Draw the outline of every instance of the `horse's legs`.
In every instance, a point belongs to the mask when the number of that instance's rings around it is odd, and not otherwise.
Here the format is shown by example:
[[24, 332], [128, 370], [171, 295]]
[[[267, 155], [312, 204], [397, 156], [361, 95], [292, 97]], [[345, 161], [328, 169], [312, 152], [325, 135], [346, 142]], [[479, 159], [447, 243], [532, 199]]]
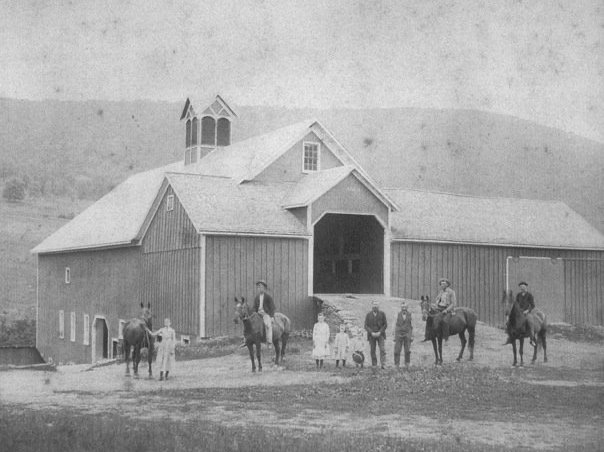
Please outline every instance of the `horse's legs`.
[[280, 363], [281, 345], [281, 341], [279, 340], [273, 342], [274, 347], [275, 351], [275, 365], [277, 365], [277, 367]]
[[435, 357], [435, 365], [438, 365], [439, 363], [439, 359], [437, 345], [436, 338], [432, 338], [432, 343], [434, 351]]
[[461, 349], [457, 359], [458, 362], [461, 361], [466, 345], [467, 341], [465, 335], [465, 330], [462, 330], [459, 334], [460, 339], [461, 343]]
[[521, 368], [523, 365], [523, 351], [524, 339], [522, 336], [519, 340], [520, 345], [519, 345], [520, 363]]
[[152, 366], [153, 352], [153, 348], [150, 343], [148, 349], [148, 370], [149, 376], [151, 379], [152, 375]]
[[437, 336], [438, 346], [438, 364], [442, 365], [443, 361], [442, 354], [442, 346], [443, 338], [439, 336], [438, 338]]
[[249, 354], [252, 365], [252, 372], [256, 372], [256, 368], [254, 355], [253, 350], [253, 342], [247, 342], [246, 345], [248, 349]]
[[285, 350], [288, 338], [288, 333], [284, 333], [282, 336], [281, 343], [281, 357], [280, 359], [282, 363], [285, 355]]
[[261, 342], [259, 341], [257, 342], [256, 343], [256, 351], [258, 363], [258, 371], [260, 372], [262, 371], [261, 354]]
[[546, 341], [546, 331], [543, 330], [539, 332], [539, 335], [541, 339], [543, 348], [544, 358], [544, 362], [547, 363], [547, 355], [546, 348], [547, 350]]
[[137, 343], [134, 348], [133, 362], [133, 366], [134, 372], [135, 377], [138, 377], [138, 370], [140, 359], [140, 347]]
[[513, 356], [514, 356], [513, 367], [517, 366], [517, 353], [516, 340], [514, 339], [512, 339], [511, 344], [512, 342]]
[[473, 326], [468, 326], [469, 340], [468, 338], [469, 342], [468, 346], [470, 355], [468, 359], [471, 361], [473, 360], [473, 356], [475, 341], [475, 327]]

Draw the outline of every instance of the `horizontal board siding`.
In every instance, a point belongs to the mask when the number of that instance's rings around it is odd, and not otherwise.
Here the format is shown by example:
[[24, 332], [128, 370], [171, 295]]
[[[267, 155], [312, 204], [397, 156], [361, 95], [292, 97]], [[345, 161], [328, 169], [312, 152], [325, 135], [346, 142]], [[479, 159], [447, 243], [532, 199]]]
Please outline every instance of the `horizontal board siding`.
[[[143, 242], [143, 253], [193, 248], [199, 247], [199, 235], [190, 220], [178, 198], [173, 191], [172, 187], [168, 186], [161, 202], [146, 232]], [[167, 196], [174, 196], [174, 207], [172, 211], [167, 211]]]
[[284, 313], [291, 319], [295, 329], [312, 327], [312, 304], [307, 294], [308, 284], [308, 240], [298, 239], [228, 236], [206, 236], [206, 278], [205, 289], [206, 311], [206, 332], [207, 336], [242, 335], [242, 326], [234, 324], [234, 296], [243, 296], [252, 304], [255, 294], [255, 282], [261, 278], [266, 280], [269, 286], [268, 292], [274, 297], [277, 311]]
[[[438, 279], [448, 276], [457, 295], [459, 305], [468, 306], [475, 310], [482, 321], [496, 325], [501, 324], [504, 320], [504, 308], [501, 302], [502, 295], [506, 282], [506, 257], [511, 256], [523, 256], [557, 258], [564, 258], [565, 300], [566, 322], [580, 324], [604, 324], [604, 300], [603, 296], [604, 280], [604, 252], [592, 251], [494, 247], [484, 246], [406, 242], [392, 242], [391, 247], [391, 285], [392, 295], [415, 299], [424, 294], [434, 297], [438, 290]], [[510, 288], [517, 292], [516, 281], [510, 281]]]
[[[139, 314], [140, 292], [140, 247], [132, 247], [109, 250], [88, 251], [45, 255], [38, 256], [39, 274], [39, 299], [37, 347], [45, 360], [52, 358], [54, 362], [89, 363], [92, 358], [91, 345], [84, 345], [83, 315], [88, 314], [90, 339], [93, 333], [93, 320], [95, 315], [105, 317], [110, 339], [118, 337], [118, 319], [129, 319]], [[76, 312], [76, 342], [70, 342], [70, 312]], [[59, 309], [65, 312], [65, 339], [59, 339]], [[70, 268], [71, 283], [65, 284], [65, 266]]]
[[154, 315], [153, 324], [155, 330], [163, 325], [163, 319], [167, 317], [171, 319], [172, 326], [178, 334], [192, 335], [199, 336], [200, 274], [200, 253], [198, 248], [185, 249], [143, 254], [142, 259], [142, 283], [141, 298], [145, 304], [150, 303]]

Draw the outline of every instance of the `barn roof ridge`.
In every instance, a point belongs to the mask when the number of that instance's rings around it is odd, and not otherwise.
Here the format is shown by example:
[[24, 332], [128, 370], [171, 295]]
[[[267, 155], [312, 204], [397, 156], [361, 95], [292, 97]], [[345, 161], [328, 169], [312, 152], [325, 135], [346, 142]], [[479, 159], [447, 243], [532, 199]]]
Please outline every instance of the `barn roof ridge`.
[[445, 195], [466, 198], [485, 199], [519, 201], [528, 201], [542, 203], [560, 203], [570, 208], [563, 200], [550, 200], [520, 197], [506, 196], [487, 196], [472, 194], [467, 194], [450, 192], [438, 190], [432, 190], [412, 188], [394, 187], [383, 187], [382, 190], [387, 191], [403, 191], [423, 193], [441, 195]]

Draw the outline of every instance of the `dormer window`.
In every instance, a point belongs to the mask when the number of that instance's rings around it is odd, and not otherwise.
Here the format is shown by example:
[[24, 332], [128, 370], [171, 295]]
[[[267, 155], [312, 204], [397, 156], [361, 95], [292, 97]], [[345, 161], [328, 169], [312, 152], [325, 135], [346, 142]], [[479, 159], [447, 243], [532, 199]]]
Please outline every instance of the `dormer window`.
[[309, 172], [318, 171], [320, 167], [320, 163], [319, 159], [320, 155], [320, 148], [319, 143], [311, 142], [303, 142], [303, 172]]
[[214, 118], [209, 116], [203, 117], [201, 122], [202, 124], [202, 139], [201, 144], [206, 145], [215, 146], [216, 130], [216, 122]]

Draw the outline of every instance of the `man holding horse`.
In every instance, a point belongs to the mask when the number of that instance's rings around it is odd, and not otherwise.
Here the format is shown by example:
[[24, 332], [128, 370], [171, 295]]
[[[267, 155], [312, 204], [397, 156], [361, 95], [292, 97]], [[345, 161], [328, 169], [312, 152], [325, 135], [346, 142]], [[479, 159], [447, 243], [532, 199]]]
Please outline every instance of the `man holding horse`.
[[266, 292], [267, 284], [265, 280], [258, 280], [256, 283], [257, 293], [254, 302], [254, 310], [262, 316], [265, 326], [267, 346], [270, 348], [273, 340], [272, 323], [275, 313], [275, 305], [271, 296]]

